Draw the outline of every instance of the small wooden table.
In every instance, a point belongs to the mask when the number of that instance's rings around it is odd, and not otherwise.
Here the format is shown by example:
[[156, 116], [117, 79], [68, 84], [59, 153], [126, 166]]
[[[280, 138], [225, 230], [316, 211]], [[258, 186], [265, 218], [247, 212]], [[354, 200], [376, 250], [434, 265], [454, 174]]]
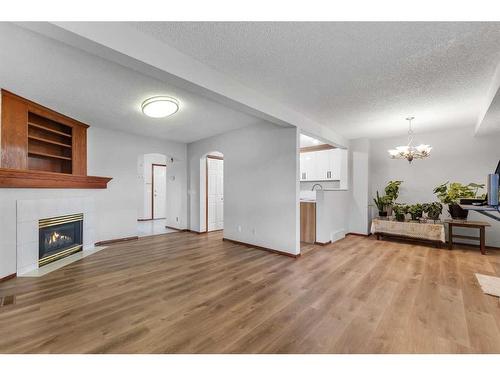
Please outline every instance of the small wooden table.
[[[444, 221], [448, 224], [449, 229], [448, 236], [448, 244], [450, 251], [453, 247], [453, 238], [458, 238], [479, 241], [479, 245], [481, 254], [485, 254], [485, 228], [491, 226], [488, 222], [475, 221], [459, 220], [453, 220], [448, 220]], [[479, 229], [479, 237], [453, 234], [453, 227], [459, 227], [472, 228]]]

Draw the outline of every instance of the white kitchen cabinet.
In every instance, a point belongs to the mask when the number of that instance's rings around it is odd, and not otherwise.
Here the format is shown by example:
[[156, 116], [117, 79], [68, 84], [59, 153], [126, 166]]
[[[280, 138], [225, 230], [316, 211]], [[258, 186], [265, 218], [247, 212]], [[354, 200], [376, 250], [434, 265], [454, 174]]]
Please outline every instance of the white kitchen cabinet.
[[346, 152], [345, 151], [341, 149], [333, 149], [328, 151], [330, 151], [329, 163], [328, 166], [328, 170], [330, 173], [329, 178], [333, 180], [341, 180], [341, 176], [342, 154]]
[[305, 166], [306, 161], [305, 157], [305, 153], [300, 153], [300, 181], [306, 181], [306, 164]]
[[329, 150], [324, 150], [311, 152], [300, 153], [300, 181], [323, 181], [340, 180], [340, 149], [331, 149]]
[[328, 170], [330, 162], [330, 150], [324, 150], [322, 151], [315, 152], [316, 156], [315, 160], [315, 164], [312, 177], [316, 180], [321, 181], [325, 180], [329, 180], [328, 176], [329, 176]]
[[315, 157], [314, 152], [310, 152], [306, 153], [301, 153], [300, 156], [300, 181], [309, 181], [313, 180], [313, 176], [314, 172], [313, 172], [315, 161]]

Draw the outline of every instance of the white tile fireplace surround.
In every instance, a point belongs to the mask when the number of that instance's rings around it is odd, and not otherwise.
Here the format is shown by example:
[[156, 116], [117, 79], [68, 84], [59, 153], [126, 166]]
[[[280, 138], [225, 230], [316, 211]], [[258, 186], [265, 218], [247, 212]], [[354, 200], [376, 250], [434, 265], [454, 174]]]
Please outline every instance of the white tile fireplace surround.
[[83, 213], [83, 251], [89, 250], [94, 247], [94, 221], [95, 210], [94, 199], [91, 197], [71, 197], [73, 198], [51, 199], [25, 200], [17, 200], [16, 206], [17, 234], [16, 240], [17, 256], [17, 274], [20, 276], [38, 268], [39, 246], [39, 225], [38, 221], [42, 219], [72, 214]]

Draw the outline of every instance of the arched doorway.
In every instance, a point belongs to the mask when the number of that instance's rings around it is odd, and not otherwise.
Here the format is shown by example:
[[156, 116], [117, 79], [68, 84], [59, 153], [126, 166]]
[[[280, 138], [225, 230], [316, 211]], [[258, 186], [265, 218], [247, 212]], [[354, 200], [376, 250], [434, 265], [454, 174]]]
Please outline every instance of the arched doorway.
[[212, 151], [203, 156], [200, 160], [200, 232], [206, 232], [223, 230], [224, 226], [224, 158], [222, 153], [217, 151]]

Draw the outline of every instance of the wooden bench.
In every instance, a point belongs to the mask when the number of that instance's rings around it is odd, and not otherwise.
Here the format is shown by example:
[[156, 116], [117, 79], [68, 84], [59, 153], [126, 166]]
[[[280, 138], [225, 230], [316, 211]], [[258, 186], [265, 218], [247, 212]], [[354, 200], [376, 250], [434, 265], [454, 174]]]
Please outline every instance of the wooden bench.
[[[444, 221], [448, 224], [449, 231], [448, 232], [448, 246], [450, 250], [453, 249], [453, 238], [479, 241], [479, 247], [482, 255], [486, 253], [485, 246], [485, 228], [491, 226], [488, 222], [474, 221], [460, 220], [456, 220], [453, 219]], [[479, 229], [479, 236], [473, 236], [453, 234], [453, 227], [461, 227], [468, 228]]]

